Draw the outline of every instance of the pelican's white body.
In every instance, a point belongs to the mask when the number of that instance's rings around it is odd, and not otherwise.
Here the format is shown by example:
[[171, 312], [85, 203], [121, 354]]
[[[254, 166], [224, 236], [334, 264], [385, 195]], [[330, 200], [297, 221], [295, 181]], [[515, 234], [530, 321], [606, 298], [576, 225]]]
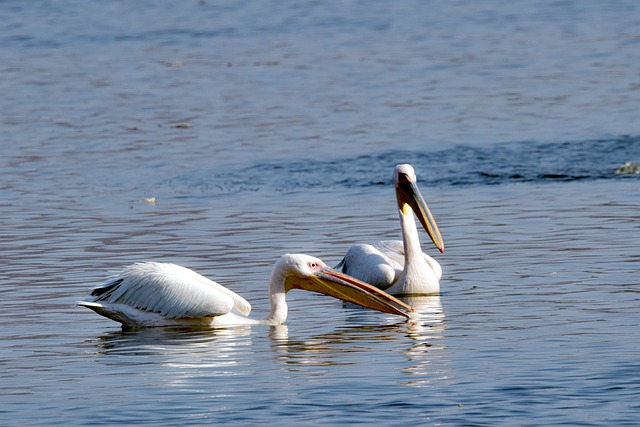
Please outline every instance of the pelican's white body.
[[[403, 240], [380, 241], [372, 245], [366, 244], [359, 244], [351, 247], [341, 262], [336, 268], [349, 275], [366, 282], [383, 290], [392, 295], [428, 294], [438, 294], [440, 290], [439, 282], [442, 275], [442, 269], [439, 263], [430, 256], [422, 252], [414, 214], [411, 208], [406, 204], [398, 209]], [[404, 173], [415, 182], [415, 173], [411, 165], [397, 165], [394, 174], [394, 181], [397, 193], [398, 173]]]
[[185, 267], [169, 263], [143, 262], [128, 266], [118, 274], [95, 288], [94, 292], [113, 287], [109, 295], [102, 295], [92, 300], [77, 303], [119, 322], [126, 327], [142, 327], [184, 325], [203, 326], [254, 324], [260, 322], [246, 317], [251, 311], [251, 306], [245, 299], [221, 285]]

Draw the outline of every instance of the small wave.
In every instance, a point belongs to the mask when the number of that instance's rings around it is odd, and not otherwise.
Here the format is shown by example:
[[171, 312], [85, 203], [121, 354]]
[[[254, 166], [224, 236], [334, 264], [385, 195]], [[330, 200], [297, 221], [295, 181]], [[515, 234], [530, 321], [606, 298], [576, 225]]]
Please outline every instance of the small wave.
[[434, 152], [423, 152], [394, 150], [348, 158], [336, 158], [328, 160], [291, 160], [260, 163], [244, 169], [241, 174], [236, 171], [218, 171], [206, 176], [183, 176], [173, 180], [173, 184], [183, 182], [193, 191], [194, 187], [205, 193], [231, 193], [247, 191], [293, 191], [304, 189], [356, 188], [391, 184], [391, 172], [397, 163], [410, 163], [414, 165], [421, 181], [427, 186], [468, 186], [501, 185], [513, 183], [532, 183], [639, 178], [640, 174], [623, 174], [625, 164], [636, 164], [640, 159], [640, 136], [622, 136], [617, 138], [556, 143], [519, 142], [493, 145], [488, 147], [458, 146]]

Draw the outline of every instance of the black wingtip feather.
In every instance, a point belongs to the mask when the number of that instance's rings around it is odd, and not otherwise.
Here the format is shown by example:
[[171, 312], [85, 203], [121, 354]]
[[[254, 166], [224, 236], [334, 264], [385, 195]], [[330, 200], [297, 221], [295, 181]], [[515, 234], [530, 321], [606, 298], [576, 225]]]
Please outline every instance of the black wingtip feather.
[[100, 297], [101, 296], [106, 296], [118, 286], [122, 283], [123, 279], [117, 279], [112, 282], [105, 285], [94, 288], [91, 293], [92, 296]]

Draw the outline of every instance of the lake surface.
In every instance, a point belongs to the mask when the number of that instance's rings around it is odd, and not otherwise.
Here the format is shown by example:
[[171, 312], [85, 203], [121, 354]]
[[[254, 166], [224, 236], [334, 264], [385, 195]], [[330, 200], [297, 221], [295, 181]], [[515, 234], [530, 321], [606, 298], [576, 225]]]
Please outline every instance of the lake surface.
[[[634, 1], [446, 2], [248, 2], [22, 2], [0, 2], [0, 248], [4, 260], [0, 273], [0, 425], [231, 425], [274, 424], [309, 425], [616, 426], [640, 424], [640, 173], [616, 173], [626, 162], [640, 163], [640, 4]], [[444, 267], [441, 296], [410, 299], [420, 317], [408, 322], [394, 316], [347, 306], [334, 299], [298, 291], [290, 292], [288, 324], [200, 331], [161, 329], [123, 332], [116, 323], [75, 305], [97, 284], [124, 265], [139, 260], [169, 261], [190, 267], [248, 298], [257, 319], [268, 313], [267, 282], [274, 261], [285, 252], [309, 253], [335, 266], [351, 244], [400, 237], [391, 177], [395, 163], [413, 163], [423, 192], [438, 222], [447, 247], [444, 255], [422, 242]]]

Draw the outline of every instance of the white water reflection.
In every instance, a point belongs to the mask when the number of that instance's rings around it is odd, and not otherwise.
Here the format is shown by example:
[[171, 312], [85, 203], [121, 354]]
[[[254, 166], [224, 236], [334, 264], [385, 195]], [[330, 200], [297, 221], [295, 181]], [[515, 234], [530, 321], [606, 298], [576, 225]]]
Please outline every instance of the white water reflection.
[[[273, 328], [270, 333], [272, 351], [275, 357], [275, 362], [290, 372], [311, 372], [312, 368], [325, 367], [324, 372], [313, 371], [321, 377], [330, 376], [333, 369], [348, 369], [349, 375], [374, 369], [385, 360], [389, 363], [385, 369], [398, 370], [403, 374], [398, 378], [399, 384], [420, 387], [449, 376], [449, 364], [447, 360], [445, 340], [445, 315], [439, 295], [402, 298], [414, 307], [415, 313], [409, 320], [388, 325], [362, 325], [345, 327], [332, 331], [309, 335], [302, 338], [290, 337], [286, 326]], [[379, 359], [385, 348], [393, 348], [392, 352]], [[372, 361], [372, 354], [378, 355]]]
[[410, 377], [402, 379], [404, 384], [417, 387], [425, 387], [431, 384], [435, 380], [440, 380], [450, 376], [445, 340], [445, 333], [446, 329], [445, 314], [441, 301], [441, 296], [415, 296], [411, 297], [404, 297], [403, 300], [414, 308], [415, 312], [407, 326], [407, 336], [412, 339], [411, 344], [404, 352], [410, 364], [402, 368], [402, 373]]
[[121, 382], [126, 383], [132, 378], [144, 378], [145, 387], [151, 390], [163, 390], [162, 395], [169, 393], [177, 397], [185, 394], [190, 395], [196, 394], [209, 399], [226, 399], [238, 394], [233, 386], [218, 386], [216, 382], [233, 382], [232, 378], [239, 376], [247, 376], [252, 370], [254, 347], [253, 332], [250, 327], [242, 326], [228, 329], [192, 330], [181, 328], [152, 328], [133, 331], [117, 331], [100, 336], [90, 342], [95, 347], [96, 363], [110, 367], [112, 383], [114, 376], [121, 378]]

